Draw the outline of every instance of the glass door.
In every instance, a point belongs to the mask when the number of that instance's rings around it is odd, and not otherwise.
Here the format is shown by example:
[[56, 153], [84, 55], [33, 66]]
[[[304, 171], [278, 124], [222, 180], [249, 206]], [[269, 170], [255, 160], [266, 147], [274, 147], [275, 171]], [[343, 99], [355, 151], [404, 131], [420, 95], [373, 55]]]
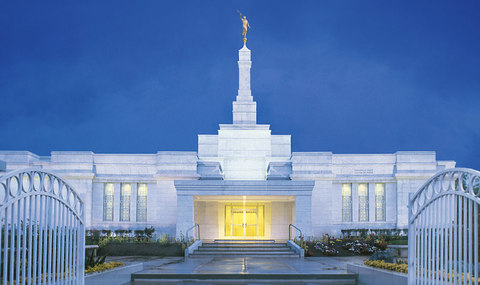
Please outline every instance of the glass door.
[[232, 227], [231, 231], [231, 236], [235, 236], [237, 237], [244, 236], [244, 223], [245, 225], [244, 218], [244, 213], [243, 209], [238, 207], [239, 206], [232, 206], [231, 213], [231, 223]]
[[257, 203], [229, 203], [225, 205], [225, 236], [241, 238], [251, 238], [264, 236], [264, 205]]

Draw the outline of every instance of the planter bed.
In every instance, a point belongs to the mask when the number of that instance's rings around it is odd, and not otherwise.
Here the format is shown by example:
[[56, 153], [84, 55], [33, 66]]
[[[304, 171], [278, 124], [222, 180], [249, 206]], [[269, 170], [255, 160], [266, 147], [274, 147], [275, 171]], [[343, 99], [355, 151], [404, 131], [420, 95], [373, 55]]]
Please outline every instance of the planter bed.
[[[337, 240], [332, 239], [327, 242], [316, 242], [306, 241], [305, 244], [308, 248], [305, 252], [305, 257], [312, 256], [310, 257], [329, 256], [337, 256], [341, 257], [348, 256], [368, 256], [372, 254], [377, 248], [383, 249], [387, 246], [381, 247], [377, 244], [370, 243], [366, 243], [362, 241], [358, 242], [363, 244], [365, 246], [361, 251], [359, 246], [355, 248], [360, 250], [356, 251], [358, 252], [348, 250], [352, 246], [345, 247], [346, 243], [355, 243], [355, 241], [351, 241]], [[325, 247], [322, 245], [328, 245]], [[375, 249], [372, 248], [375, 246]], [[326, 247], [328, 250], [325, 250]], [[319, 245], [316, 247], [315, 245]]]
[[356, 264], [347, 264], [347, 271], [351, 273], [357, 274], [357, 284], [362, 285], [386, 285], [384, 284], [393, 285], [407, 285], [408, 281], [408, 277], [407, 274], [386, 270], [368, 266]]
[[119, 256], [183, 256], [184, 252], [183, 252], [181, 244], [169, 244], [165, 245], [160, 243], [153, 242], [149, 243], [109, 243], [100, 247], [98, 251], [98, 255]]

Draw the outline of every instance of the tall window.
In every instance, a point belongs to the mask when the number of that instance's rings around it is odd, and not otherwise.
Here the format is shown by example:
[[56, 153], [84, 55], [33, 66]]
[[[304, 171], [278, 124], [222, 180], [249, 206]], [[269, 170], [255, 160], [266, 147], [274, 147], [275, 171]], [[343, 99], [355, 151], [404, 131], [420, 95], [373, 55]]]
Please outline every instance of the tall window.
[[383, 183], [376, 183], [375, 186], [375, 191], [376, 217], [376, 221], [385, 221], [386, 219], [385, 206], [385, 184]]
[[139, 222], [146, 222], [147, 220], [147, 184], [143, 183], [139, 184], [138, 185], [137, 206], [137, 219], [135, 219]]
[[120, 196], [120, 221], [130, 221], [130, 209], [131, 189], [131, 184], [122, 184]]
[[106, 221], [113, 221], [113, 214], [114, 194], [114, 184], [112, 183], [105, 183], [104, 186], [104, 191], [103, 212], [103, 220]]
[[345, 222], [351, 222], [352, 220], [352, 197], [351, 184], [342, 184], [342, 221]]
[[368, 213], [369, 211], [369, 202], [368, 197], [369, 193], [368, 188], [368, 184], [364, 183], [360, 183], [362, 184], [358, 184], [358, 188], [359, 206], [359, 221], [363, 222], [368, 221], [369, 217]]

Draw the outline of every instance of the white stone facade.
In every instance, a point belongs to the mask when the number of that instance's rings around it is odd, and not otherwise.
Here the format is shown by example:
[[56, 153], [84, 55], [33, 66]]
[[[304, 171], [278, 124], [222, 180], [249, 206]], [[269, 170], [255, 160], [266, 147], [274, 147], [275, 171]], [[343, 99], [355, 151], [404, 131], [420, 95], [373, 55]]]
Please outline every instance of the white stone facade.
[[[195, 223], [199, 223], [202, 239], [254, 238], [288, 239], [288, 225], [292, 223], [303, 230], [305, 236], [320, 236], [325, 233], [339, 234], [342, 229], [407, 229], [407, 197], [438, 171], [456, 166], [454, 161], [438, 161], [434, 151], [407, 152], [401, 151], [391, 154], [334, 154], [330, 152], [291, 152], [291, 135], [272, 135], [269, 125], [256, 124], [256, 104], [253, 100], [250, 88], [251, 51], [245, 46], [239, 50], [239, 86], [238, 95], [233, 103], [233, 124], [221, 124], [217, 135], [198, 135], [198, 152], [160, 151], [155, 154], [98, 154], [87, 151], [55, 151], [45, 158], [26, 151], [0, 151], [0, 173], [20, 168], [37, 167], [55, 172], [71, 183], [85, 202], [87, 229], [135, 229], [153, 226], [160, 233], [180, 236]], [[145, 207], [138, 197], [139, 185], [146, 185], [147, 192], [145, 221], [140, 214], [139, 207]], [[131, 192], [128, 200], [121, 200], [121, 184], [130, 184]], [[111, 205], [106, 200], [105, 183], [113, 183], [113, 196]], [[105, 220], [105, 212], [108, 207], [113, 213], [112, 220]], [[128, 209], [126, 221], [121, 219], [121, 208]], [[234, 221], [243, 217], [243, 222]], [[249, 212], [248, 207], [255, 209]]]

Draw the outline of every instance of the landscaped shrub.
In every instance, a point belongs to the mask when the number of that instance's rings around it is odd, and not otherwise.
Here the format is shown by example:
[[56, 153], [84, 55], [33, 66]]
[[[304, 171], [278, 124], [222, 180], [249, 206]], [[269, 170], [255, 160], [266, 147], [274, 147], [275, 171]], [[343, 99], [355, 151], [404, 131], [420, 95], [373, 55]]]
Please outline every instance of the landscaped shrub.
[[153, 233], [155, 232], [155, 228], [152, 226], [149, 228], [145, 228], [144, 232], [146, 237], [151, 238], [152, 238]]
[[328, 244], [330, 243], [325, 243], [317, 242], [314, 247], [314, 248], [318, 250], [323, 254], [327, 256], [334, 256], [338, 254], [340, 252], [334, 248], [333, 245]]
[[379, 248], [374, 245], [368, 243], [364, 241], [354, 240], [356, 241], [351, 242], [347, 242], [342, 245], [344, 249], [356, 254], [361, 255], [365, 255], [372, 254], [378, 250]]
[[86, 245], [98, 245], [100, 238], [100, 231], [98, 230], [87, 230], [86, 233]]
[[92, 250], [90, 254], [86, 254], [85, 263], [85, 268], [95, 267], [96, 266], [105, 263], [106, 255], [102, 256], [95, 257], [94, 254], [95, 252]]
[[408, 273], [408, 264], [402, 263], [385, 262], [384, 260], [374, 260], [376, 261], [370, 260], [366, 260], [364, 263], [365, 265], [380, 268], [394, 271], [402, 273]]
[[110, 256], [183, 256], [184, 252], [184, 243], [164, 244], [157, 242], [110, 242], [100, 246], [98, 252], [100, 255], [107, 254]]
[[364, 229], [349, 229], [341, 230], [343, 236], [346, 237], [363, 237], [367, 235], [383, 236], [388, 237], [405, 237], [409, 234], [407, 229], [368, 229], [362, 228]]
[[294, 241], [305, 250], [305, 256], [337, 256], [335, 255], [343, 256], [366, 255], [370, 255], [379, 250], [386, 250], [389, 244], [385, 241], [389, 238], [383, 235], [378, 236], [373, 233], [360, 237], [356, 237], [346, 236], [342, 238], [335, 237], [325, 233], [320, 239], [307, 238], [305, 241], [302, 237], [295, 238]]
[[393, 263], [393, 254], [391, 250], [378, 250], [376, 251], [375, 251], [369, 259], [369, 260], [373, 261], [377, 261], [382, 260], [388, 263]]
[[108, 262], [110, 263], [105, 263], [96, 265], [96, 266], [85, 269], [85, 274], [99, 272], [107, 270], [121, 266], [125, 265], [124, 264], [123, 262]]
[[408, 245], [408, 240], [406, 239], [394, 239], [396, 240], [391, 240], [389, 243], [389, 244], [394, 245]]
[[125, 236], [133, 232], [132, 231], [131, 229], [118, 229], [114, 231], [115, 235], [118, 236]]

